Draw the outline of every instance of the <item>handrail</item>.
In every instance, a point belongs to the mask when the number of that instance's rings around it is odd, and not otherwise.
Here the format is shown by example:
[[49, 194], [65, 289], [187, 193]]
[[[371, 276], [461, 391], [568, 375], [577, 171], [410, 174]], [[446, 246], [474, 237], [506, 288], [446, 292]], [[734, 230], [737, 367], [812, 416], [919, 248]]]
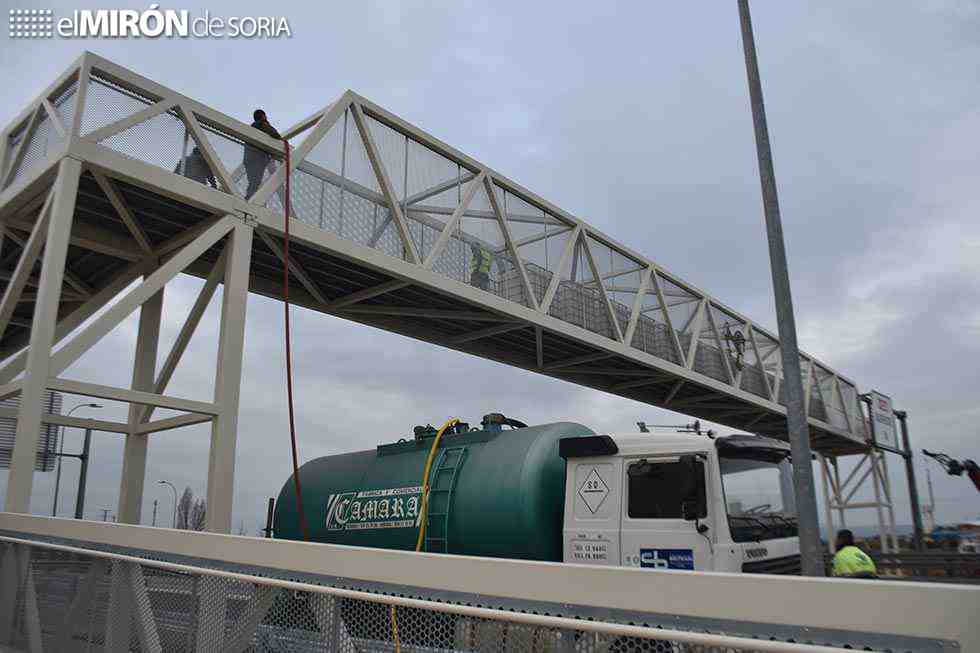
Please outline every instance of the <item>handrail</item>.
[[143, 558], [129, 555], [11, 537], [0, 536], [0, 541], [117, 561], [126, 562], [173, 572], [206, 575], [222, 579], [294, 591], [301, 591], [406, 608], [411, 608], [499, 621], [505, 621], [531, 626], [585, 631], [619, 637], [665, 640], [691, 645], [728, 648], [768, 652], [803, 653], [839, 653], [848, 649], [843, 648], [763, 640], [726, 635], [666, 629], [509, 611], [380, 594], [278, 579]]

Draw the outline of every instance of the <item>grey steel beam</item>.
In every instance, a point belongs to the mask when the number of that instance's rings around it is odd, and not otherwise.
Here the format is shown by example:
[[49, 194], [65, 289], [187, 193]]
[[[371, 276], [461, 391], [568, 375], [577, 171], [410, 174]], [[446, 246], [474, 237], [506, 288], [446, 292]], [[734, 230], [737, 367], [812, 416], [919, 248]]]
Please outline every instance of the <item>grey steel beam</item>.
[[775, 302], [785, 384], [788, 433], [793, 457], [794, 489], [799, 520], [799, 536], [804, 574], [812, 576], [824, 576], [823, 548], [820, 541], [819, 524], [811, 458], [810, 438], [800, 368], [800, 354], [798, 349], [794, 313], [773, 163], [748, 0], [738, 0], [741, 31], [753, 119], [775, 298]]
[[921, 513], [921, 508], [914, 467], [914, 454], [911, 447], [907, 423], [907, 413], [903, 411], [893, 411], [901, 426], [907, 480], [914, 531], [914, 543], [916, 551], [924, 551], [924, 532]]

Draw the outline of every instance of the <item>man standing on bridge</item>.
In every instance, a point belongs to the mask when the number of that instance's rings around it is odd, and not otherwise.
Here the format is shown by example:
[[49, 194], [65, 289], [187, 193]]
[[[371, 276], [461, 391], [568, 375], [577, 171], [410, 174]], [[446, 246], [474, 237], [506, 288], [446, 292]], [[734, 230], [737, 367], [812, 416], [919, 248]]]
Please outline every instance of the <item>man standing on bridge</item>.
[[471, 242], [470, 274], [471, 272], [470, 284], [482, 290], [489, 291], [490, 287], [490, 272], [493, 260], [491, 252], [484, 246], [476, 242]]
[[185, 157], [182, 162], [177, 165], [173, 172], [214, 188], [218, 188], [215, 178], [206, 160], [201, 152], [199, 147], [195, 146], [190, 154]]
[[853, 533], [846, 528], [838, 532], [836, 542], [837, 552], [834, 557], [832, 574], [836, 577], [859, 578], [877, 578], [876, 568], [871, 558], [855, 545]]
[[[263, 180], [265, 171], [271, 160], [270, 154], [247, 143], [244, 148], [244, 156], [243, 161], [248, 182], [245, 198], [249, 198], [257, 191]], [[280, 133], [269, 123], [266, 113], [263, 109], [256, 109], [253, 113], [253, 122], [251, 126], [265, 133], [273, 139], [282, 140]]]

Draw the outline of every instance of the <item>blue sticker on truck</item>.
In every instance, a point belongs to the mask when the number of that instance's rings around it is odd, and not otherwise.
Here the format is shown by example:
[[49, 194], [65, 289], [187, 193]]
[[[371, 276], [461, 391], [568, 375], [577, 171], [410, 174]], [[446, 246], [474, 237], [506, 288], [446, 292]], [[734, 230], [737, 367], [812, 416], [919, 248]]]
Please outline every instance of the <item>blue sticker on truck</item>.
[[640, 565], [642, 568], [694, 570], [694, 558], [692, 549], [640, 549]]

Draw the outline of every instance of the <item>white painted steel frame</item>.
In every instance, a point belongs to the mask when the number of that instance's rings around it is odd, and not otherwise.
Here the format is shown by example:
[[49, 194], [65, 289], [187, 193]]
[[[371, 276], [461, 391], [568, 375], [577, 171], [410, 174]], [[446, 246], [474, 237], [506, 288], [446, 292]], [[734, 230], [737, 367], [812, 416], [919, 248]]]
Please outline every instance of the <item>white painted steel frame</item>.
[[[899, 549], [894, 513], [894, 507], [886, 460], [886, 452], [876, 449], [869, 449], [868, 453], [859, 458], [843, 481], [840, 474], [838, 457], [818, 455], [824, 499], [824, 525], [826, 537], [832, 553], [836, 551], [836, 530], [847, 528], [847, 512], [852, 510], [875, 509], [881, 548], [882, 553], [898, 553]], [[855, 495], [863, 488], [867, 488], [870, 483], [874, 500], [854, 500]], [[853, 461], [854, 455], [847, 458]]]
[[[58, 173], [44, 201], [0, 306], [0, 323], [5, 328], [12, 313], [12, 305], [23, 290], [30, 269], [45, 244], [30, 345], [25, 354], [10, 359], [2, 374], [8, 380], [24, 369], [24, 379], [5, 383], [4, 396], [19, 392], [25, 397], [15, 412], [22, 434], [16, 441], [6, 500], [7, 510], [29, 510], [33, 473], [33, 450], [41, 421], [68, 423], [126, 434], [118, 513], [120, 521], [139, 523], [148, 433], [206, 421], [190, 414], [146, 424], [143, 406], [162, 407], [204, 413], [214, 426], [212, 459], [233, 460], [238, 389], [240, 382], [241, 332], [244, 327], [244, 304], [248, 286], [248, 264], [252, 227], [220, 220], [191, 235], [176, 253], [151, 250], [149, 242], [110, 180], [98, 168], [91, 171], [146, 259], [145, 264], [132, 266], [102, 293], [83, 306], [77, 319], [55, 320], [60, 295], [68, 243], [72, 234], [71, 221], [82, 164], [71, 156], [60, 159]], [[184, 329], [159, 383], [155, 382], [156, 351], [164, 285], [199, 257], [209, 247], [230, 232], [235, 268], [224, 269], [225, 294], [217, 370], [230, 368], [231, 374], [219, 375], [215, 396], [234, 409], [224, 410], [217, 404], [167, 397], [154, 389], [167, 381], [200, 316], [192, 314], [190, 328]], [[59, 374], [138, 307], [142, 310], [131, 390], [57, 378]], [[128, 425], [42, 414], [41, 403], [30, 398], [47, 389], [131, 402]], [[218, 508], [208, 527], [228, 531], [230, 522], [233, 465], [220, 465], [212, 474], [208, 498]], [[145, 269], [146, 280], [84, 330], [56, 354], [50, 355], [55, 342], [108, 302], [128, 282]], [[29, 140], [33, 117], [21, 144]], [[106, 133], [121, 129], [117, 123]], [[160, 267], [150, 270], [155, 261]], [[224, 265], [224, 254], [218, 264]]]
[[[49, 388], [131, 402], [149, 408], [134, 407], [124, 431], [129, 443], [122, 518], [138, 520], [139, 476], [147, 435], [204, 420], [212, 422], [212, 450], [208, 479], [209, 529], [229, 529], [245, 299], [249, 285], [249, 258], [253, 227], [260, 227], [260, 237], [277, 257], [283, 217], [262, 204], [284, 183], [280, 166], [248, 202], [235, 190], [232, 178], [202, 130], [202, 120], [249, 145], [280, 156], [283, 145], [247, 125], [91, 53], [86, 53], [5, 129], [2, 153], [7, 158], [6, 136], [23, 127], [22, 143], [0, 170], [7, 185], [0, 190], [0, 221], [41, 234], [46, 226], [46, 243], [29, 349], [14, 356], [0, 372], [0, 396], [22, 392], [27, 399]], [[352, 115], [408, 258], [407, 262], [300, 222], [291, 222], [292, 237], [303, 245], [351, 260], [391, 277], [395, 280], [328, 302], [298, 264], [291, 269], [309, 295], [308, 306], [341, 315], [357, 315], [357, 302], [410, 285], [435, 290], [484, 308], [503, 323], [457, 337], [455, 345], [520, 328], [535, 329], [538, 370], [547, 370], [541, 346], [544, 333], [551, 332], [604, 351], [599, 357], [621, 356], [650, 369], [645, 379], [618, 385], [619, 390], [676, 377], [668, 405], [687, 380], [758, 409], [759, 418], [786, 413], [776, 401], [780, 376], [762, 375], [770, 396], [768, 400], [743, 390], [723, 352], [728, 383], [694, 372], [693, 365], [705, 319], [719, 351], [724, 352], [712, 309], [720, 310], [745, 324], [761, 370], [766, 364], [758, 354], [757, 333], [777, 342], [771, 333], [650, 261], [512, 181], [351, 91], [287, 132], [303, 137], [290, 160], [295, 170], [342, 115]], [[217, 385], [213, 402], [181, 400], [161, 394], [209, 298], [204, 290], [160, 375], [143, 363], [136, 365], [131, 390], [57, 379], [60, 373], [138, 306], [143, 312], [171, 278], [188, 268], [207, 248], [225, 238], [232, 253], [222, 258], [224, 284]], [[470, 181], [465, 200], [455, 209], [427, 260], [422, 262], [407, 229], [406, 219], [366, 120], [379, 121], [461, 166]], [[429, 269], [481, 183], [488, 195], [491, 211], [484, 218], [498, 221], [530, 306], [523, 306], [450, 279]], [[619, 323], [604, 283], [596, 283], [615, 337], [611, 339], [550, 316], [548, 312], [575, 249], [580, 247], [594, 279], [614, 278], [627, 272], [600, 276], [591, 243], [595, 242], [634, 262], [643, 275], [626, 326]], [[222, 187], [217, 190], [123, 155], [97, 141], [172, 108], [200, 149]], [[52, 356], [53, 346], [115, 295], [100, 289], [59, 324], [54, 319], [65, 278], [64, 253], [68, 243], [134, 262], [111, 285], [115, 293], [142, 273], [146, 280]], [[496, 189], [511, 193], [548, 213], [571, 234], [543, 298], [536, 298], [508, 223], [515, 219], [499, 206]], [[173, 199], [223, 216], [153, 250], [145, 233], [114, 185], [119, 181], [135, 184]], [[51, 99], [77, 82], [75, 114], [64, 147], [19, 175], [17, 165], [40, 115], [49, 115]], [[153, 105], [85, 135], [79, 135], [91, 75], [95, 74], [152, 99]], [[42, 419], [53, 420], [25, 401], [19, 410], [18, 443], [6, 504], [7, 510], [26, 511], [29, 507], [32, 443]], [[83, 168], [90, 171], [129, 233], [128, 239], [84, 223], [70, 229], [75, 191]], [[684, 364], [679, 365], [630, 346], [646, 295], [654, 292], [672, 342]], [[688, 351], [683, 352], [677, 328], [671, 321], [661, 279], [673, 283], [698, 302]], [[21, 199], [46, 184], [53, 186], [40, 215], [50, 223], [30, 222]], [[810, 417], [812, 427], [863, 442], [864, 435]], [[156, 422], [148, 421], [157, 405], [197, 413]], [[7, 294], [14, 295], [23, 290], [23, 271], [15, 273]], [[150, 350], [154, 337], [150, 328], [140, 338], [140, 352]], [[851, 382], [822, 365], [833, 377], [834, 388]], [[0, 304], [0, 323], [10, 313], [6, 296]], [[810, 383], [816, 362], [804, 355]], [[849, 429], [856, 409], [844, 403]], [[38, 249], [29, 239], [24, 253]], [[12, 381], [22, 370], [28, 372], [22, 381]], [[603, 373], [597, 368], [580, 372]]]
[[220, 559], [223, 564], [272, 568], [316, 575], [527, 601], [537, 601], [700, 618], [719, 618], [744, 622], [919, 637], [958, 642], [962, 651], [980, 649], [980, 631], [976, 627], [976, 615], [980, 613], [980, 586], [959, 585], [696, 572], [659, 571], [421, 553], [266, 539], [4, 513], [0, 513], [0, 530], [15, 533], [40, 537], [65, 538], [93, 546], [115, 546], [201, 559]]

